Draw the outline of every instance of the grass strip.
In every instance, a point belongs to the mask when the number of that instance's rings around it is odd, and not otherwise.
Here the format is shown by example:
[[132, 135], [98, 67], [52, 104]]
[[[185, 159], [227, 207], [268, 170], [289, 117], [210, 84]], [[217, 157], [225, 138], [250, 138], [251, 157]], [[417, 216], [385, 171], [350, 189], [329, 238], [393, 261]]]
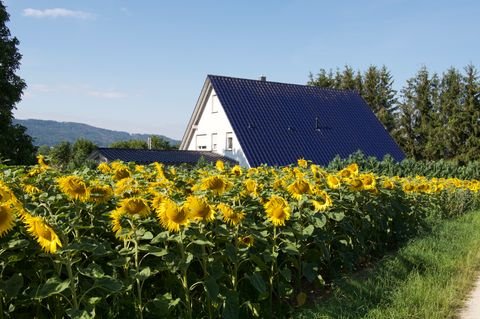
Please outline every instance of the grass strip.
[[331, 293], [317, 301], [313, 308], [301, 310], [296, 314], [295, 318], [407, 318], [452, 318], [456, 317], [477, 277], [477, 271], [480, 264], [480, 211], [476, 211], [453, 220], [440, 221], [430, 233], [423, 237], [412, 241], [394, 254], [384, 258], [372, 268], [339, 280], [334, 283]]

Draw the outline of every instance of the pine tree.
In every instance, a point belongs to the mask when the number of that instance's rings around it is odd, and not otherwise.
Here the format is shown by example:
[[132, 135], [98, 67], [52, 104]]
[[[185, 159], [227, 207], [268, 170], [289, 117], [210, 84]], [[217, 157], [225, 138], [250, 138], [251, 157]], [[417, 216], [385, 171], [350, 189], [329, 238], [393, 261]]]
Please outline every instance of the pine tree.
[[468, 121], [466, 125], [465, 132], [468, 136], [465, 141], [465, 145], [466, 151], [463, 158], [465, 161], [474, 160], [480, 160], [480, 83], [477, 70], [474, 65], [470, 64], [465, 67], [465, 74], [463, 78], [464, 100], [464, 105], [465, 113], [468, 114]]
[[8, 160], [8, 164], [28, 164], [34, 162], [35, 148], [32, 143], [31, 137], [26, 134], [26, 128], [20, 125], [13, 125], [12, 121], [15, 104], [21, 100], [22, 93], [26, 86], [25, 81], [14, 73], [19, 69], [21, 56], [17, 48], [19, 42], [17, 38], [11, 36], [10, 32], [6, 25], [9, 20], [9, 16], [2, 1], [0, 0], [0, 160]]

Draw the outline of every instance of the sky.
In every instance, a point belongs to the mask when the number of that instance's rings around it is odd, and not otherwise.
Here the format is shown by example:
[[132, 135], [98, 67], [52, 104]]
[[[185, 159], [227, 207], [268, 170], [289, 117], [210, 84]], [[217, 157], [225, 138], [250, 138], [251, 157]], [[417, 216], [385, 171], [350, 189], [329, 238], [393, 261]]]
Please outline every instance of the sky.
[[28, 85], [14, 115], [18, 119], [40, 119], [84, 123], [103, 128], [138, 133], [160, 134], [176, 139], [181, 139], [208, 74], [257, 79], [264, 74], [269, 81], [302, 84], [321, 69], [342, 69], [346, 64], [362, 72], [371, 65], [386, 65], [395, 80], [394, 86], [398, 89], [424, 65], [433, 72], [442, 73], [452, 66], [462, 70], [469, 62], [479, 67], [480, 41], [480, 0], [344, 0], [340, 1], [308, 0], [177, 1], [141, 0], [3, 0], [10, 15], [9, 30], [20, 41], [19, 50], [23, 56], [18, 73]]

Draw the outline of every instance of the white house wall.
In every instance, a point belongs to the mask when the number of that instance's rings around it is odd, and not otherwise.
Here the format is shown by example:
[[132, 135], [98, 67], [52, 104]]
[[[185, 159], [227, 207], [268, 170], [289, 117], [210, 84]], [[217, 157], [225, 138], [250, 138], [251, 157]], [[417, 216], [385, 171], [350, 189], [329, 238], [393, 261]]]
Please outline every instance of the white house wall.
[[[238, 161], [241, 166], [249, 167], [248, 162], [221, 104], [217, 97], [213, 87], [197, 123], [194, 123], [195, 131], [188, 147], [187, 150], [207, 151], [211, 151]], [[231, 136], [232, 140], [232, 146], [230, 150], [227, 146], [228, 139], [226, 139]], [[216, 148], [212, 141], [217, 143]]]

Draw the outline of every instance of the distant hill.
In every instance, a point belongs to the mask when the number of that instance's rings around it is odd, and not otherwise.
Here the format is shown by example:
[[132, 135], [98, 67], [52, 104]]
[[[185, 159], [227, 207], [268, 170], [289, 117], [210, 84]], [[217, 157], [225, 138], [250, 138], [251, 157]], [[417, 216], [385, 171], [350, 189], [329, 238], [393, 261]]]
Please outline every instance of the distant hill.
[[[38, 146], [44, 145], [53, 146], [63, 141], [74, 143], [78, 138], [83, 138], [91, 141], [100, 147], [107, 147], [113, 142], [137, 139], [146, 141], [148, 137], [155, 134], [131, 134], [127, 132], [103, 129], [80, 123], [70, 122], [60, 122], [48, 120], [26, 119], [28, 120], [14, 119], [13, 123], [22, 125], [27, 128], [27, 132], [34, 140], [34, 144]], [[157, 135], [170, 142], [171, 145], [176, 145], [181, 142], [161, 135]]]

